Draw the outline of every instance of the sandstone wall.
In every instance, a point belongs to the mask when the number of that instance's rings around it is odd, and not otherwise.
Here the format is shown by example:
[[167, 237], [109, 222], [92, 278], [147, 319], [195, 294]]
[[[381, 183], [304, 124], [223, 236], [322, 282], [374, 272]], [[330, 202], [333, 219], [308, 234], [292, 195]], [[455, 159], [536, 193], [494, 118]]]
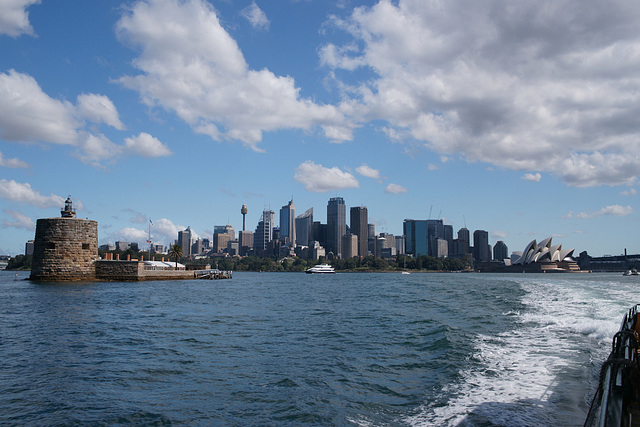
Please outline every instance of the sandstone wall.
[[95, 272], [97, 280], [124, 281], [134, 281], [138, 280], [139, 263], [138, 261], [98, 260], [95, 264]]
[[95, 279], [95, 262], [98, 258], [98, 225], [96, 221], [77, 218], [47, 218], [37, 220], [31, 276], [31, 280], [60, 281], [78, 281]]

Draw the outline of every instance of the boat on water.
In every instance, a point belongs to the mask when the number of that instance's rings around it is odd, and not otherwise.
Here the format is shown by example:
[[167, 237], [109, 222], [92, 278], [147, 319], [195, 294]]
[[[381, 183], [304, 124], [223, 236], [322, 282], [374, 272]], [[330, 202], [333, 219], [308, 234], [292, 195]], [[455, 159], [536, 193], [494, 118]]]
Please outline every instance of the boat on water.
[[603, 364], [601, 369], [599, 383], [584, 425], [590, 427], [636, 426], [640, 425], [640, 321], [638, 312], [640, 304], [636, 304], [625, 314], [619, 331], [614, 335], [611, 354]]
[[623, 276], [635, 276], [640, 275], [640, 274], [635, 268], [633, 269], [628, 270], [623, 273]]
[[307, 269], [306, 272], [308, 274], [335, 274], [335, 270], [331, 265], [327, 264], [320, 264]]

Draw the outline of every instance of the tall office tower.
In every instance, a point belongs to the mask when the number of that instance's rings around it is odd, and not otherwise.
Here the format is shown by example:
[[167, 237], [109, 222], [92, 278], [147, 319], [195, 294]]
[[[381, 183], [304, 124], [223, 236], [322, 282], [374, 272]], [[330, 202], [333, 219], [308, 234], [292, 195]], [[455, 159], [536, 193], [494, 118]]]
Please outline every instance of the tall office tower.
[[449, 245], [447, 241], [444, 239], [436, 239], [435, 255], [433, 256], [440, 258], [444, 258], [448, 257], [449, 253], [448, 249]]
[[271, 210], [264, 210], [257, 227], [254, 235], [253, 244], [254, 249], [258, 254], [262, 254], [268, 247], [272, 239], [275, 220], [275, 212]]
[[368, 225], [368, 212], [367, 207], [350, 207], [350, 225], [351, 233], [357, 236], [358, 240], [358, 250], [356, 255], [360, 257], [366, 257], [368, 253], [369, 226]]
[[375, 256], [376, 250], [376, 239], [375, 224], [368, 224], [368, 251], [367, 255], [371, 254]]
[[296, 245], [306, 246], [310, 246], [314, 239], [313, 234], [313, 208], [311, 208], [295, 218], [296, 240]]
[[342, 237], [346, 232], [346, 206], [343, 197], [334, 197], [329, 200], [327, 207], [327, 251], [333, 252], [339, 259], [342, 255]]
[[501, 241], [497, 241], [493, 249], [493, 256], [494, 260], [498, 261], [502, 261], [508, 258], [509, 258], [508, 253], [508, 248], [506, 244], [502, 241], [500, 240]]
[[186, 230], [178, 232], [178, 238], [177, 243], [181, 246], [182, 250], [183, 256], [187, 257], [191, 255], [192, 237], [192, 232], [189, 225]]
[[474, 246], [473, 254], [476, 262], [486, 262], [490, 261], [490, 253], [488, 239], [488, 232], [483, 230], [475, 230], [473, 234], [473, 248]]
[[470, 234], [469, 230], [465, 227], [458, 230], [458, 235], [459, 245], [457, 253], [460, 254], [468, 254], [471, 241], [470, 240]]
[[221, 226], [214, 226], [214, 238], [216, 234], [229, 234], [230, 236], [230, 240], [235, 240], [235, 230], [233, 226], [228, 224], [227, 225]]
[[[327, 224], [322, 224], [318, 221], [313, 221], [313, 241], [317, 241], [323, 248], [326, 248], [327, 242]], [[312, 246], [311, 243], [310, 241], [310, 246]]]
[[344, 259], [352, 258], [358, 256], [358, 237], [354, 234], [346, 234], [342, 236], [342, 253]]
[[454, 233], [452, 225], [444, 225], [444, 239], [447, 241], [448, 245], [448, 254], [450, 255], [454, 253], [453, 248]]
[[287, 205], [283, 206], [280, 210], [280, 240], [286, 244], [293, 246], [295, 246], [296, 237], [295, 218], [295, 207], [292, 199]]
[[246, 256], [253, 247], [253, 232], [249, 231], [240, 231], [239, 234], [239, 252], [240, 256]]
[[198, 255], [202, 253], [203, 251], [203, 241], [199, 238], [192, 244], [192, 248], [191, 253], [194, 255]]
[[402, 236], [395, 236], [395, 245], [397, 253], [401, 255], [405, 254], [405, 237], [404, 235]]
[[416, 257], [423, 255], [428, 255], [427, 220], [421, 220], [405, 219], [403, 223], [403, 233], [405, 237], [405, 254], [411, 254]]
[[434, 257], [438, 257], [438, 246], [437, 239], [444, 239], [444, 225], [442, 220], [427, 220], [428, 251], [428, 255]]
[[226, 233], [215, 233], [213, 236], [213, 249], [214, 253], [222, 253], [227, 247], [229, 242], [233, 240], [230, 234]]

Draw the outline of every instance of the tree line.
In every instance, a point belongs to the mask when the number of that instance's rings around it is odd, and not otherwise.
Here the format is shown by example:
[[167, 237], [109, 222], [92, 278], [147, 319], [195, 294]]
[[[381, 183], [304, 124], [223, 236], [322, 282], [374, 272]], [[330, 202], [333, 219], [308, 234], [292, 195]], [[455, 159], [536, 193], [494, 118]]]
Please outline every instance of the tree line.
[[[471, 259], [437, 258], [424, 255], [415, 258], [403, 255], [399, 255], [391, 259], [378, 258], [372, 255], [362, 258], [337, 259], [329, 260], [308, 260], [296, 257], [276, 258], [265, 258], [253, 256], [241, 257], [212, 257], [193, 260], [183, 257], [181, 249], [174, 247], [171, 253], [166, 256], [173, 262], [177, 261], [185, 265], [202, 266], [208, 265], [212, 268], [217, 268], [224, 271], [302, 272], [315, 265], [322, 263], [327, 263], [333, 266], [336, 271], [459, 271], [471, 269]], [[7, 270], [31, 270], [32, 255], [19, 255], [8, 260]], [[146, 258], [146, 252], [129, 249], [125, 251], [110, 251], [122, 258], [129, 254], [131, 259], [136, 259], [142, 255]], [[99, 250], [99, 257], [104, 258], [105, 252]], [[156, 254], [156, 260], [161, 255]]]
[[471, 269], [471, 259], [438, 258], [426, 256], [420, 256], [416, 258], [400, 255], [390, 260], [369, 255], [363, 258], [336, 259], [330, 260], [308, 260], [296, 257], [287, 257], [282, 259], [257, 257], [253, 256], [241, 257], [208, 258], [196, 260], [181, 260], [187, 265], [191, 264], [200, 265], [210, 264], [212, 268], [217, 268], [221, 270], [242, 271], [287, 272], [302, 272], [315, 265], [322, 263], [328, 263], [337, 271], [399, 271], [403, 270], [412, 271], [462, 271]]

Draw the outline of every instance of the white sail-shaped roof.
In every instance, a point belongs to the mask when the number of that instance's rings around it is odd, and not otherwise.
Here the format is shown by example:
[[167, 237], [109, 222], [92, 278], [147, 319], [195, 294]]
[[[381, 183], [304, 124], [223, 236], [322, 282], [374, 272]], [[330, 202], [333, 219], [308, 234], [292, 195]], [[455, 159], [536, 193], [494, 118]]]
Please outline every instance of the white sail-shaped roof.
[[551, 246], [552, 237], [549, 237], [537, 243], [535, 239], [528, 244], [522, 252], [513, 252], [512, 257], [511, 255], [512, 264], [527, 264], [544, 261], [559, 262], [571, 257], [575, 249], [563, 250], [561, 244]]
[[514, 263], [516, 264], [524, 264], [528, 263], [527, 259], [537, 246], [536, 240], [535, 239], [532, 241], [527, 245], [522, 253], [521, 257]]

